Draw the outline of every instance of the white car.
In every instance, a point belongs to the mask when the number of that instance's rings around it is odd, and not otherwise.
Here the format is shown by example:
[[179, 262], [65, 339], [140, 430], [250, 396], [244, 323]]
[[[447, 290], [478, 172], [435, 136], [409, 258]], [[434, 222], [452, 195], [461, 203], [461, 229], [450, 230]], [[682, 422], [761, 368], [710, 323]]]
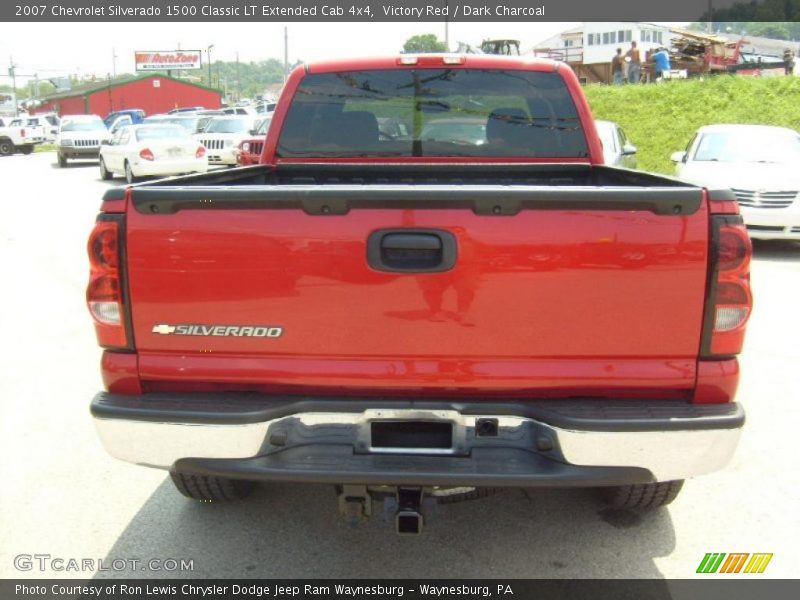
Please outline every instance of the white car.
[[62, 117], [58, 134], [55, 141], [59, 166], [66, 167], [69, 159], [96, 159], [99, 155], [101, 144], [110, 140], [111, 136], [102, 119], [96, 115], [71, 115]]
[[596, 120], [595, 125], [603, 147], [603, 152], [606, 165], [635, 169], [637, 165], [636, 157], [637, 149], [629, 140], [626, 134], [618, 124], [610, 121]]
[[679, 178], [712, 189], [733, 189], [749, 234], [754, 239], [800, 239], [800, 133], [788, 128], [754, 125], [712, 125], [700, 128], [687, 147], [686, 151], [673, 153], [671, 158], [677, 164], [676, 173]]
[[225, 116], [213, 117], [206, 126], [203, 132], [195, 135], [194, 138], [204, 146], [208, 152], [208, 163], [214, 165], [228, 165], [232, 166], [237, 164], [236, 151], [240, 143], [251, 136], [251, 132], [256, 128], [260, 119], [256, 116]]
[[99, 159], [101, 179], [110, 179], [116, 174], [123, 174], [128, 183], [134, 183], [139, 177], [176, 175], [191, 173], [203, 173], [207, 171], [208, 165], [205, 148], [192, 138], [185, 128], [177, 125], [142, 124], [128, 126], [119, 130], [110, 141], [101, 147]]

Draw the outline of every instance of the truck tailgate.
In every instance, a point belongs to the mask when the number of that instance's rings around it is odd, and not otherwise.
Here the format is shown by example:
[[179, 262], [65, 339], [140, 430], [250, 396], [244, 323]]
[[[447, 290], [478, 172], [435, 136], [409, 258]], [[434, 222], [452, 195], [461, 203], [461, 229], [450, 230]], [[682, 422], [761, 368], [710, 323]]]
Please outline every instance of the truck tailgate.
[[[134, 190], [126, 221], [128, 275], [134, 336], [142, 379], [153, 382], [190, 381], [247, 386], [256, 385], [390, 393], [421, 389], [448, 394], [533, 394], [544, 396], [630, 394], [676, 397], [693, 388], [701, 331], [708, 257], [708, 218], [700, 189], [693, 189], [693, 208], [677, 204], [676, 215], [636, 201], [636, 190], [618, 190], [630, 203], [609, 201], [615, 190], [584, 190], [583, 195], [552, 189], [552, 194], [565, 196], [561, 207], [545, 200], [547, 189], [536, 190], [538, 202], [499, 202], [490, 210], [473, 197], [492, 198], [464, 186], [462, 203], [454, 199], [459, 189], [396, 187], [386, 203], [352, 202], [342, 207], [312, 193], [301, 194], [290, 186], [263, 186], [264, 202], [258, 202], [259, 188], [248, 189], [246, 201], [216, 189], [217, 200], [195, 189], [193, 202], [149, 203], [148, 189]], [[453, 239], [456, 249], [451, 269], [423, 273], [429, 255], [402, 236], [398, 247], [384, 250], [399, 259], [399, 270], [382, 270], [368, 259], [369, 235], [386, 231]], [[379, 186], [360, 186], [356, 198], [387, 191]], [[654, 198], [658, 191], [638, 188], [644, 198]], [[169, 198], [169, 188], [158, 190], [159, 198]], [[668, 192], [688, 199], [686, 190]]]

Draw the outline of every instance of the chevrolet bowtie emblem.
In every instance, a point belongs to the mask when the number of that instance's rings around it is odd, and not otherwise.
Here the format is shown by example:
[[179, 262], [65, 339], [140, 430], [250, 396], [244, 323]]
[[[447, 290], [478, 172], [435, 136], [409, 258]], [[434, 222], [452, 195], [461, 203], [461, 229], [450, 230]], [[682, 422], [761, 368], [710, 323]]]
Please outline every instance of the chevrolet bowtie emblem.
[[174, 333], [177, 327], [166, 324], [159, 324], [152, 327], [152, 333], [154, 333], [166, 335]]

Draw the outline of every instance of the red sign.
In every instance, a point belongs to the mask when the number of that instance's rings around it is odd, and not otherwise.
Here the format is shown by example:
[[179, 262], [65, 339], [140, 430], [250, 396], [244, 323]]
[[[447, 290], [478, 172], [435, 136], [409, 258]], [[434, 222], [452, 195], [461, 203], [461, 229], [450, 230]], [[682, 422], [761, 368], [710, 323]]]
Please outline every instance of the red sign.
[[186, 51], [168, 51], [164, 52], [148, 51], [139, 51], [135, 52], [135, 65], [136, 71], [160, 71], [172, 69], [201, 69], [201, 50], [188, 50]]

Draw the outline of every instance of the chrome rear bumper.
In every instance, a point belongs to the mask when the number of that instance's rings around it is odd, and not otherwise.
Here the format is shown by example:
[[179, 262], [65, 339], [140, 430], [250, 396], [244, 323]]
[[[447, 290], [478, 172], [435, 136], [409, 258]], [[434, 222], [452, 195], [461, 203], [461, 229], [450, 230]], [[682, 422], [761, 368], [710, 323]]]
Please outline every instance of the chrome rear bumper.
[[[745, 415], [738, 405], [693, 405], [685, 402], [588, 400], [560, 401], [409, 401], [270, 398], [261, 396], [152, 394], [134, 398], [102, 393], [93, 400], [92, 411], [99, 436], [108, 453], [119, 459], [147, 466], [255, 479], [315, 482], [466, 485], [580, 485], [582, 478], [594, 485], [683, 479], [721, 469], [729, 461], [736, 447]], [[452, 442], [447, 448], [392, 448], [372, 442], [372, 423], [389, 421], [435, 422], [451, 424]], [[481, 435], [481, 423], [492, 422], [490, 435]]]

